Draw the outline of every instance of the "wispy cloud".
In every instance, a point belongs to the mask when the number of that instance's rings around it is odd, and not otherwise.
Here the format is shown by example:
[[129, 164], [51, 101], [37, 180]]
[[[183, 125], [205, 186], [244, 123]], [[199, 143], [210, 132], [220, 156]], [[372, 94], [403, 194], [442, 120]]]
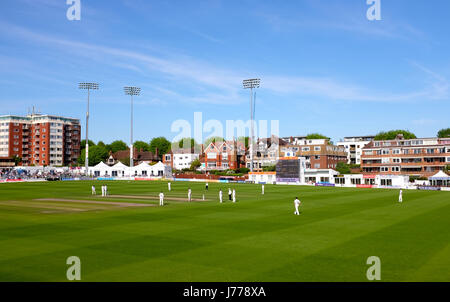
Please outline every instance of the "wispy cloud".
[[[25, 28], [7, 24], [8, 31], [3, 30], [4, 34], [10, 34], [35, 43], [44, 44], [49, 47], [57, 47], [63, 51], [93, 60], [100, 64], [107, 64], [145, 74], [156, 72], [163, 75], [169, 80], [189, 87], [196, 92], [191, 95], [177, 95], [175, 91], [170, 91], [171, 96], [186, 102], [200, 102], [223, 104], [232, 104], [248, 101], [240, 95], [242, 79], [250, 75], [246, 72], [241, 72], [215, 66], [193, 58], [177, 54], [169, 54], [164, 57], [121, 48], [80, 42], [37, 33]], [[332, 77], [284, 76], [261, 73], [264, 89], [276, 94], [304, 95], [332, 100], [348, 101], [394, 102], [411, 101], [425, 98], [434, 99], [441, 99], [448, 98], [448, 82], [445, 78], [418, 64], [414, 65], [429, 76], [430, 80], [423, 88], [399, 93], [385, 92], [381, 87], [376, 90], [352, 83], [345, 83]], [[163, 87], [160, 91], [164, 91]]]

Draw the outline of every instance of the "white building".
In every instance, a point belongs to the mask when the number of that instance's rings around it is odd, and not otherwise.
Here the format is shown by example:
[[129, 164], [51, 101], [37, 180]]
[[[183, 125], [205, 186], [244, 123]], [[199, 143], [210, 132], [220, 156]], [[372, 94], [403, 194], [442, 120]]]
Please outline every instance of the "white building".
[[135, 166], [131, 169], [127, 166], [119, 162], [115, 165], [111, 167], [102, 162], [101, 162], [95, 166], [90, 168], [91, 176], [96, 177], [115, 177], [119, 178], [124, 177], [138, 177], [142, 178], [159, 177], [164, 177], [168, 178], [172, 177], [172, 171], [171, 167], [160, 162], [154, 165], [150, 165], [146, 163], [142, 163], [137, 166]]
[[342, 146], [345, 147], [346, 153], [347, 151], [348, 164], [361, 164], [361, 156], [363, 147], [365, 146], [374, 139], [374, 136], [361, 136], [357, 137], [345, 137], [343, 141], [337, 143], [338, 146]]
[[199, 159], [199, 155], [197, 152], [196, 154], [194, 150], [189, 150], [177, 149], [179, 150], [174, 150], [164, 155], [164, 163], [170, 165], [175, 169], [180, 170], [184, 169], [189, 168], [194, 160]]
[[276, 172], [249, 172], [249, 181], [250, 181], [257, 184], [272, 184], [276, 183]]

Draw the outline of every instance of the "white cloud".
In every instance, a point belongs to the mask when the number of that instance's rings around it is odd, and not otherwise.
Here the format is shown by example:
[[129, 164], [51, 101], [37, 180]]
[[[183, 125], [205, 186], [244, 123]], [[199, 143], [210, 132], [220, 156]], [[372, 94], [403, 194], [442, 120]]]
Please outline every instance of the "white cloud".
[[[63, 51], [95, 61], [100, 64], [112, 65], [145, 74], [150, 74], [156, 72], [164, 76], [168, 81], [187, 86], [196, 92], [191, 95], [180, 95], [172, 90], [171, 96], [186, 102], [199, 102], [223, 104], [232, 104], [248, 101], [240, 95], [242, 79], [248, 77], [249, 73], [217, 67], [191, 57], [174, 54], [168, 54], [164, 57], [120, 48], [85, 43], [36, 33], [24, 28], [8, 24], [4, 33], [13, 35], [34, 43], [42, 43], [50, 47], [57, 47]], [[420, 89], [398, 93], [385, 92], [381, 93], [372, 89], [354, 84], [343, 83], [331, 77], [325, 78], [302, 76], [282, 76], [261, 73], [262, 87], [273, 93], [283, 95], [304, 95], [332, 100], [351, 101], [389, 102], [412, 101], [420, 99], [443, 99], [448, 98], [448, 82], [441, 76], [415, 63], [421, 70], [430, 76], [432, 80], [427, 85]]]

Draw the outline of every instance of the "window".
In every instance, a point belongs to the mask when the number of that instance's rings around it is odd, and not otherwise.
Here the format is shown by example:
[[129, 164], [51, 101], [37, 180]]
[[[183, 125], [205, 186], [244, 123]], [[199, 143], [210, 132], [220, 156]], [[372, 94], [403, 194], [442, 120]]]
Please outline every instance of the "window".
[[433, 154], [435, 150], [433, 149], [426, 149], [426, 153]]
[[310, 151], [310, 148], [308, 147], [304, 147], [303, 146], [302, 151], [306, 152]]
[[392, 161], [394, 163], [400, 163], [401, 161], [401, 159], [399, 158], [393, 158]]
[[319, 169], [320, 168], [320, 164], [314, 164], [314, 168]]
[[315, 160], [319, 160], [320, 158], [320, 156], [318, 155], [316, 155], [314, 156]]
[[314, 151], [321, 151], [321, 147], [320, 146], [316, 146], [315, 148], [314, 146]]
[[216, 159], [217, 155], [217, 153], [213, 152], [208, 152], [207, 154], [207, 158], [212, 159]]
[[400, 154], [400, 151], [402, 150], [398, 149], [394, 149], [393, 152], [393, 154]]
[[384, 186], [392, 186], [392, 179], [381, 179], [381, 185]]
[[381, 163], [389, 163], [390, 159], [388, 158], [382, 158], [381, 161]]
[[391, 171], [394, 172], [400, 172], [400, 167], [399, 166], [395, 166], [391, 168]]
[[388, 172], [389, 171], [389, 167], [381, 167], [380, 170], [382, 172]]
[[389, 150], [387, 149], [383, 149], [382, 152], [383, 155], [389, 154]]

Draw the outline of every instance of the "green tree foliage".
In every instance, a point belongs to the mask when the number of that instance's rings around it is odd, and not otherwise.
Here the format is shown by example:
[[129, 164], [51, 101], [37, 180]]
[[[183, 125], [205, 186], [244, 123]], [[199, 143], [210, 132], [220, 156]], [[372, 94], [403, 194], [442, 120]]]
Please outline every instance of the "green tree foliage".
[[201, 165], [201, 161], [200, 163], [199, 159], [196, 159], [191, 163], [190, 170], [194, 171], [198, 169]]
[[445, 138], [450, 137], [450, 128], [445, 128], [447, 129], [442, 129], [438, 131], [437, 136], [440, 138]]
[[105, 143], [103, 141], [99, 141], [97, 144], [97, 145], [102, 147], [106, 147]]
[[245, 148], [248, 148], [249, 146], [249, 137], [247, 136], [244, 137], [242, 136], [237, 139], [239, 141], [237, 142], [241, 142], [245, 143]]
[[[105, 147], [95, 145], [89, 148], [89, 166], [93, 166], [96, 165], [102, 161], [105, 161], [108, 157], [109, 156], [107, 148]], [[84, 165], [85, 161], [86, 151], [87, 150], [83, 149], [79, 158], [78, 157], [78, 162], [80, 165]]]
[[199, 146], [197, 142], [193, 138], [187, 137], [188, 138], [183, 138], [179, 141], [175, 143], [175, 147], [180, 148], [187, 148], [185, 149], [194, 148], [198, 148]]
[[15, 164], [15, 166], [17, 166], [22, 162], [22, 158], [16, 155], [13, 156], [13, 157]]
[[271, 172], [276, 171], [276, 165], [271, 165], [273, 166], [267, 166], [263, 167], [263, 171], [266, 172]]
[[[84, 149], [86, 144], [86, 140], [84, 139], [80, 141], [80, 145], [81, 149]], [[89, 140], [89, 147], [95, 146], [95, 143], [91, 140]]]
[[337, 163], [335, 170], [339, 172], [341, 174], [351, 174], [350, 165], [347, 165], [349, 164], [342, 162], [338, 162], [340, 163]]
[[210, 137], [205, 140], [205, 147], [209, 145], [212, 142], [223, 142], [224, 140], [224, 138], [223, 137], [215, 136], [214, 137]]
[[169, 141], [164, 137], [157, 137], [152, 139], [149, 145], [149, 151], [153, 152], [151, 153], [156, 153], [156, 147], [158, 150], [158, 155], [161, 156], [169, 151], [170, 151], [171, 146], [171, 142]]
[[128, 148], [128, 147], [126, 143], [120, 140], [115, 140], [117, 141], [113, 141], [111, 144], [107, 145], [107, 150], [112, 152], [113, 153], [118, 152], [116, 151], [127, 150]]
[[326, 139], [330, 140], [330, 138], [326, 136], [319, 133], [311, 133], [306, 136], [306, 139]]
[[413, 133], [409, 131], [405, 130], [389, 130], [391, 131], [384, 132], [380, 132], [375, 136], [374, 140], [392, 140], [396, 138], [398, 134], [403, 134], [404, 139], [415, 139], [416, 137], [417, 136]]
[[135, 141], [137, 142], [133, 142], [135, 143], [133, 144], [135, 148], [139, 151], [142, 149], [144, 151], [150, 151], [150, 145], [143, 141]]

